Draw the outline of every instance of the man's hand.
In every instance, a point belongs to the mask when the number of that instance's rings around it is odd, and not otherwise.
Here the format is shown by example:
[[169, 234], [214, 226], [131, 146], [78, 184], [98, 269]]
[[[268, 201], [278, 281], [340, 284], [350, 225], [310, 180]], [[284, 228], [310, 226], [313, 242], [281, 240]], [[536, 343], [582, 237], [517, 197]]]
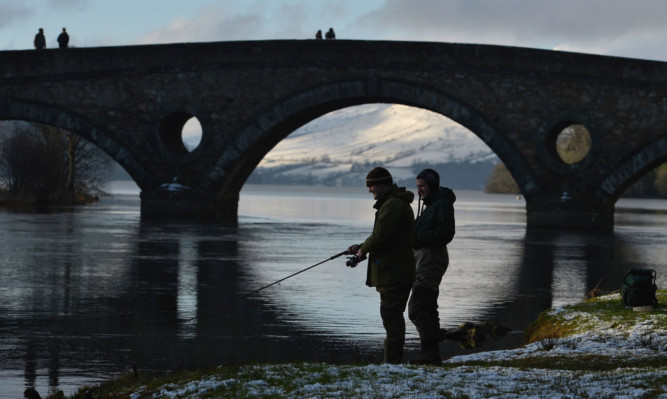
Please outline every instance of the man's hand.
[[349, 247], [348, 248], [348, 254], [352, 255], [356, 254], [359, 250], [361, 246], [360, 244], [354, 244]]

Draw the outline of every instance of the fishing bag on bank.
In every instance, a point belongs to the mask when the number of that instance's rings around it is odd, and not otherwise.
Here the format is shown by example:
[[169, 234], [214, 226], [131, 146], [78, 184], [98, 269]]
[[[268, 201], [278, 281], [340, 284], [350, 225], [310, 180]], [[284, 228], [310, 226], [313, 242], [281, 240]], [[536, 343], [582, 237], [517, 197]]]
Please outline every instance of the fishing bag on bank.
[[655, 283], [656, 275], [655, 270], [647, 269], [633, 268], [626, 273], [621, 290], [622, 301], [624, 305], [630, 307], [653, 306], [657, 306], [657, 300], [656, 295], [657, 287]]

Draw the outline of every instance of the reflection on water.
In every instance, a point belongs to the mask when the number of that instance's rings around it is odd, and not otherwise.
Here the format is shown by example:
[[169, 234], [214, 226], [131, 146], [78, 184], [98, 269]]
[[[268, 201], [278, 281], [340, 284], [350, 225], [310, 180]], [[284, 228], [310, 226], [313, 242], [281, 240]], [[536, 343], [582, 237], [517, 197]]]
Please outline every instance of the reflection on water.
[[[316, 189], [254, 186], [242, 191], [238, 227], [180, 220], [142, 221], [137, 196], [117, 196], [88, 207], [51, 213], [31, 214], [0, 211], [0, 228], [5, 231], [0, 248], [0, 310], [0, 398], [20, 397], [25, 386], [34, 386], [43, 394], [60, 388], [71, 394], [77, 385], [125, 372], [134, 364], [142, 371], [167, 370], [208, 365], [302, 360], [334, 362], [379, 361], [384, 332], [379, 315], [379, 297], [374, 290], [364, 286], [365, 264], [351, 270], [340, 257], [239, 301], [235, 299], [321, 261], [364, 239], [371, 229], [373, 217], [372, 198], [364, 189]], [[665, 202], [624, 201], [614, 233], [600, 235], [582, 232], [525, 229], [525, 202], [512, 196], [492, 196], [471, 192], [459, 192], [456, 206], [457, 234], [450, 247], [451, 265], [442, 283], [439, 301], [442, 326], [451, 327], [466, 321], [498, 320], [518, 331], [503, 339], [491, 342], [482, 349], [505, 348], [520, 344], [522, 330], [545, 308], [580, 301], [598, 282], [604, 291], [616, 290], [629, 267], [649, 267], [658, 270], [658, 286], [665, 286], [667, 271], [664, 263], [667, 240]], [[413, 325], [408, 322], [408, 357], [418, 349], [418, 337]], [[467, 353], [450, 342], [440, 345], [443, 357]]]

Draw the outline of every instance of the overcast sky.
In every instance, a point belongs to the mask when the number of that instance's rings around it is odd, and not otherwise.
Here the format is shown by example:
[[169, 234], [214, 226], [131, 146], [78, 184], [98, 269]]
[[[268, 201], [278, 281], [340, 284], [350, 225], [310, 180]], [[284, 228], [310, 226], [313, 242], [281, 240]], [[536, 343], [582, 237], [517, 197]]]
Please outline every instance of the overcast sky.
[[430, 41], [492, 44], [564, 50], [667, 61], [667, 1], [659, 0], [290, 0], [0, 0], [0, 50], [32, 49], [34, 36], [40, 26], [45, 29], [48, 47], [57, 47], [56, 37], [65, 26], [71, 37], [70, 46], [82, 47], [162, 43], [239, 40], [312, 39], [318, 29], [326, 30], [333, 26], [338, 39]]

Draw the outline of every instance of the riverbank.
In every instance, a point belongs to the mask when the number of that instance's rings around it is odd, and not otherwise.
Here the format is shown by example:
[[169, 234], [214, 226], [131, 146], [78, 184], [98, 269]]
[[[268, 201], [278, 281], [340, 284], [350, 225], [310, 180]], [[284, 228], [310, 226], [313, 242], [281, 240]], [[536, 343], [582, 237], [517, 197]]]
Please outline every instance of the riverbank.
[[260, 398], [314, 398], [335, 397], [380, 398], [428, 397], [435, 398], [522, 398], [537, 397], [654, 398], [667, 398], [667, 307], [667, 290], [658, 292], [659, 306], [649, 311], [637, 311], [622, 307], [619, 294], [605, 295], [580, 304], [555, 308], [544, 312], [527, 332], [527, 344], [518, 349], [486, 352], [447, 359], [442, 367], [402, 365], [337, 365], [313, 363], [294, 364], [248, 365], [186, 372], [165, 376], [126, 375], [98, 386], [81, 388], [74, 398]]
[[0, 206], [13, 209], [19, 209], [24, 210], [32, 208], [44, 208], [60, 206], [74, 206], [91, 204], [99, 201], [99, 196], [92, 193], [82, 193], [54, 192], [43, 198], [38, 197], [36, 194], [32, 193], [27, 194], [23, 193], [13, 193], [0, 189]]

